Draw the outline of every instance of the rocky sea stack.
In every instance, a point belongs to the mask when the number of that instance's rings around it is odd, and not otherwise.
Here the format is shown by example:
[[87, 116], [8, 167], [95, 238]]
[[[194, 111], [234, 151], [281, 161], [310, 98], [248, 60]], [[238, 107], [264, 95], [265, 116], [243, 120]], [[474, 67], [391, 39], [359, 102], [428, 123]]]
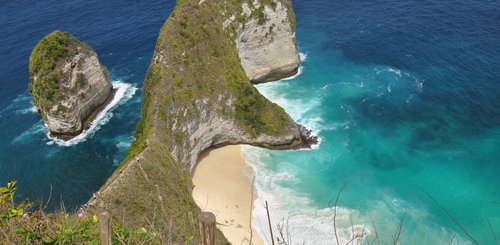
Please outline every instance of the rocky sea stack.
[[100, 62], [95, 51], [89, 46], [65, 32], [55, 31], [46, 36], [36, 45], [31, 54], [29, 67], [30, 79], [29, 90], [33, 96], [33, 102], [40, 112], [52, 135], [66, 140], [74, 137], [82, 132], [91, 121], [105, 106], [113, 98], [113, 90], [107, 70]]

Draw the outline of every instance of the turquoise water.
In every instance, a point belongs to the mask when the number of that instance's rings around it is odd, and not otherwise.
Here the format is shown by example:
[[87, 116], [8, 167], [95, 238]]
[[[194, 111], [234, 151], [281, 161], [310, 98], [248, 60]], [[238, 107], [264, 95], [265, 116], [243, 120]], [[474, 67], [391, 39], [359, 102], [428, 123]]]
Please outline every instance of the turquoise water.
[[[498, 50], [499, 24], [488, 21], [486, 14], [498, 9], [498, 4], [483, 5], [477, 2], [459, 5], [446, 1], [435, 5], [409, 1], [402, 3], [387, 1], [343, 3], [320, 1], [305, 2], [297, 1], [295, 5], [298, 18], [297, 38], [302, 55], [302, 73], [294, 79], [256, 86], [263, 94], [286, 109], [294, 119], [313, 129], [322, 141], [316, 150], [304, 151], [273, 151], [244, 147], [244, 156], [257, 171], [256, 184], [261, 196], [256, 205], [254, 225], [261, 234], [266, 234], [267, 224], [262, 202], [269, 201], [274, 224], [287, 219], [295, 242], [305, 240], [307, 244], [334, 244], [333, 215], [329, 203], [344, 186], [339, 204], [342, 208], [337, 217], [340, 237], [349, 240], [352, 226], [368, 229], [374, 239], [374, 224], [383, 244], [392, 243], [393, 235], [400, 221], [404, 217], [402, 244], [447, 244], [453, 239], [454, 245], [470, 240], [438, 205], [423, 192], [428, 193], [444, 207], [482, 244], [495, 244], [487, 219], [498, 236], [500, 232], [500, 157], [499, 58], [490, 48]], [[446, 9], [464, 10], [461, 15]]]
[[[424, 189], [451, 213], [482, 244], [494, 244], [486, 219], [490, 221], [496, 233], [500, 237], [500, 8], [498, 1], [459, 1], [375, 0], [345, 1], [323, 0], [297, 0], [293, 2], [297, 15], [297, 39], [303, 58], [301, 74], [294, 79], [257, 86], [261, 92], [284, 107], [298, 121], [313, 129], [322, 142], [316, 149], [308, 151], [271, 151], [245, 147], [244, 155], [257, 171], [256, 185], [262, 198], [256, 203], [255, 228], [262, 235], [266, 229], [261, 201], [270, 201], [274, 223], [288, 219], [294, 243], [305, 240], [307, 244], [334, 244], [333, 211], [328, 208], [330, 201], [344, 185], [340, 198], [337, 220], [340, 239], [349, 239], [352, 224], [361, 229], [364, 225], [373, 234], [372, 219], [384, 244], [391, 243], [393, 234], [401, 218], [405, 217], [402, 244], [448, 244], [456, 232], [455, 244], [468, 238], [420, 188]], [[61, 201], [69, 211], [85, 202], [103, 184], [126, 154], [136, 123], [140, 116], [141, 86], [160, 28], [175, 5], [175, 1], [122, 1], [68, 0], [63, 3], [52, 0], [33, 1], [21, 0], [0, 2], [0, 46], [0, 179], [0, 184], [12, 179], [18, 180], [18, 199], [47, 200], [51, 192], [50, 209], [59, 209]], [[27, 92], [29, 55], [36, 42], [55, 29], [67, 31], [94, 47], [116, 84], [126, 89], [123, 97], [94, 130], [79, 141], [65, 146], [46, 137], [47, 131], [31, 104], [31, 97]]]

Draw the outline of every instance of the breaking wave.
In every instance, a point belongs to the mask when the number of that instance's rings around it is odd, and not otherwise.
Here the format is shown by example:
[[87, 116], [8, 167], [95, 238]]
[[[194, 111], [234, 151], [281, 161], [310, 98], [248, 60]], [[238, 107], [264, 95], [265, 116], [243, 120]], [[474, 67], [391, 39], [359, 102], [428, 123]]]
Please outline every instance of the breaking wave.
[[110, 103], [99, 113], [90, 125], [90, 127], [77, 136], [69, 140], [65, 141], [51, 136], [49, 131], [46, 126], [46, 135], [50, 140], [46, 144], [56, 144], [60, 146], [71, 146], [83, 142], [90, 137], [104, 125], [110, 120], [113, 116], [112, 110], [116, 107], [128, 101], [133, 97], [137, 90], [137, 86], [119, 81], [113, 83], [113, 87], [116, 91], [114, 97]]

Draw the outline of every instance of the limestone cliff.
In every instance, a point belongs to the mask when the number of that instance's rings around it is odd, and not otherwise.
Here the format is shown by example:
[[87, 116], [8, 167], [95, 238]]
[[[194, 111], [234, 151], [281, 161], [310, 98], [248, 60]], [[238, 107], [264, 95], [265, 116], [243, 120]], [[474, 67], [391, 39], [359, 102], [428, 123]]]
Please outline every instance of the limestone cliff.
[[300, 61], [295, 38], [295, 17], [293, 9], [289, 1], [284, 1], [277, 0], [273, 1], [243, 1], [242, 6], [243, 13], [233, 19], [244, 19], [238, 27], [236, 43], [241, 62], [249, 79], [254, 83], [259, 83], [277, 80], [291, 76], [297, 73]]
[[[284, 110], [261, 95], [252, 85], [241, 63], [237, 47], [237, 41], [240, 35], [241, 25], [250, 19], [233, 16], [243, 16], [245, 10], [240, 1], [180, 0], [159, 34], [152, 60], [143, 85], [143, 98], [142, 117], [137, 127], [134, 141], [125, 160], [99, 192], [97, 200], [91, 205], [97, 210], [119, 210], [119, 219], [132, 226], [142, 224], [168, 222], [168, 231], [175, 231], [172, 241], [182, 243], [189, 238], [197, 239], [196, 219], [199, 209], [191, 197], [192, 183], [189, 175], [201, 151], [211, 147], [227, 144], [248, 144], [271, 148], [285, 149], [299, 146], [304, 143], [304, 133], [301, 126], [295, 123]], [[293, 25], [288, 21], [276, 23], [276, 30], [289, 28]], [[274, 0], [265, 3], [274, 2], [279, 9], [280, 3], [287, 2], [286, 6], [291, 6], [289, 1]], [[276, 68], [268, 68], [272, 72]]]
[[33, 96], [33, 102], [38, 107], [45, 122], [53, 135], [66, 139], [78, 135], [101, 108], [112, 97], [113, 89], [106, 68], [100, 63], [96, 53], [87, 45], [64, 32], [54, 31], [43, 38], [33, 49], [30, 60], [30, 82], [29, 89]]

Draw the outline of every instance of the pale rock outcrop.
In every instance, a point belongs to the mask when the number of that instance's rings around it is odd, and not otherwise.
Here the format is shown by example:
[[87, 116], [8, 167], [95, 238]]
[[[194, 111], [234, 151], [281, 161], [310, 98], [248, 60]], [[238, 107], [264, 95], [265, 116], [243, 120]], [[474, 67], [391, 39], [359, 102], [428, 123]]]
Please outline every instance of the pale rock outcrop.
[[250, 7], [245, 0], [242, 5], [245, 22], [240, 25], [238, 36], [236, 42], [238, 53], [240, 57], [241, 63], [249, 79], [254, 83], [259, 83], [278, 80], [296, 74], [298, 71], [300, 60], [295, 38], [295, 21], [293, 11], [290, 7], [280, 0], [274, 0], [273, 6], [267, 5], [262, 6], [260, 2], [256, 0]]
[[[65, 54], [55, 60], [55, 65], [52, 71], [32, 71], [32, 83], [29, 88], [34, 95], [34, 104], [38, 107], [41, 114], [52, 135], [64, 139], [72, 138], [82, 132], [88, 124], [113, 96], [113, 89], [108, 74], [107, 70], [100, 62], [95, 51], [87, 45], [77, 40], [68, 34], [59, 32], [53, 32], [43, 39], [49, 38], [45, 42], [55, 42], [62, 41], [62, 47], [66, 49]], [[46, 91], [41, 84], [48, 73], [58, 74], [54, 82], [56, 88], [49, 97]], [[39, 54], [47, 56], [45, 49], [49, 45], [44, 45], [44, 40], [42, 40], [33, 52], [31, 62], [35, 62], [33, 56]], [[60, 36], [58, 40], [50, 40], [55, 33]]]
[[[63, 79], [60, 83], [64, 90], [68, 91], [61, 102], [59, 103], [69, 109], [63, 113], [57, 113], [57, 109], [58, 105], [54, 105], [46, 114], [47, 119], [46, 122], [52, 133], [73, 135], [82, 131], [85, 126], [84, 123], [89, 119], [88, 117], [95, 113], [112, 96], [112, 86], [106, 68], [101, 65], [95, 52], [88, 50], [84, 51], [82, 47], [77, 47], [76, 53], [71, 60], [67, 60], [62, 66], [63, 74], [67, 74], [68, 79]], [[79, 77], [85, 80], [84, 85], [80, 84]]]
[[[172, 131], [182, 132], [183, 138], [182, 143], [178, 144], [174, 141], [166, 142], [169, 144], [173, 154], [182, 162], [188, 163], [192, 171], [201, 152], [208, 148], [226, 145], [246, 144], [276, 149], [289, 149], [307, 147], [311, 142], [307, 136], [304, 128], [296, 123], [287, 115], [282, 130], [279, 135], [267, 134], [254, 135], [244, 130], [238, 122], [232, 118], [225, 116], [219, 112], [229, 108], [234, 110], [235, 98], [231, 98], [230, 95], [221, 94], [212, 108], [208, 109], [200, 110], [199, 118], [195, 120], [187, 120], [173, 125]], [[197, 107], [202, 108], [207, 108], [206, 104], [201, 100], [196, 102]]]

